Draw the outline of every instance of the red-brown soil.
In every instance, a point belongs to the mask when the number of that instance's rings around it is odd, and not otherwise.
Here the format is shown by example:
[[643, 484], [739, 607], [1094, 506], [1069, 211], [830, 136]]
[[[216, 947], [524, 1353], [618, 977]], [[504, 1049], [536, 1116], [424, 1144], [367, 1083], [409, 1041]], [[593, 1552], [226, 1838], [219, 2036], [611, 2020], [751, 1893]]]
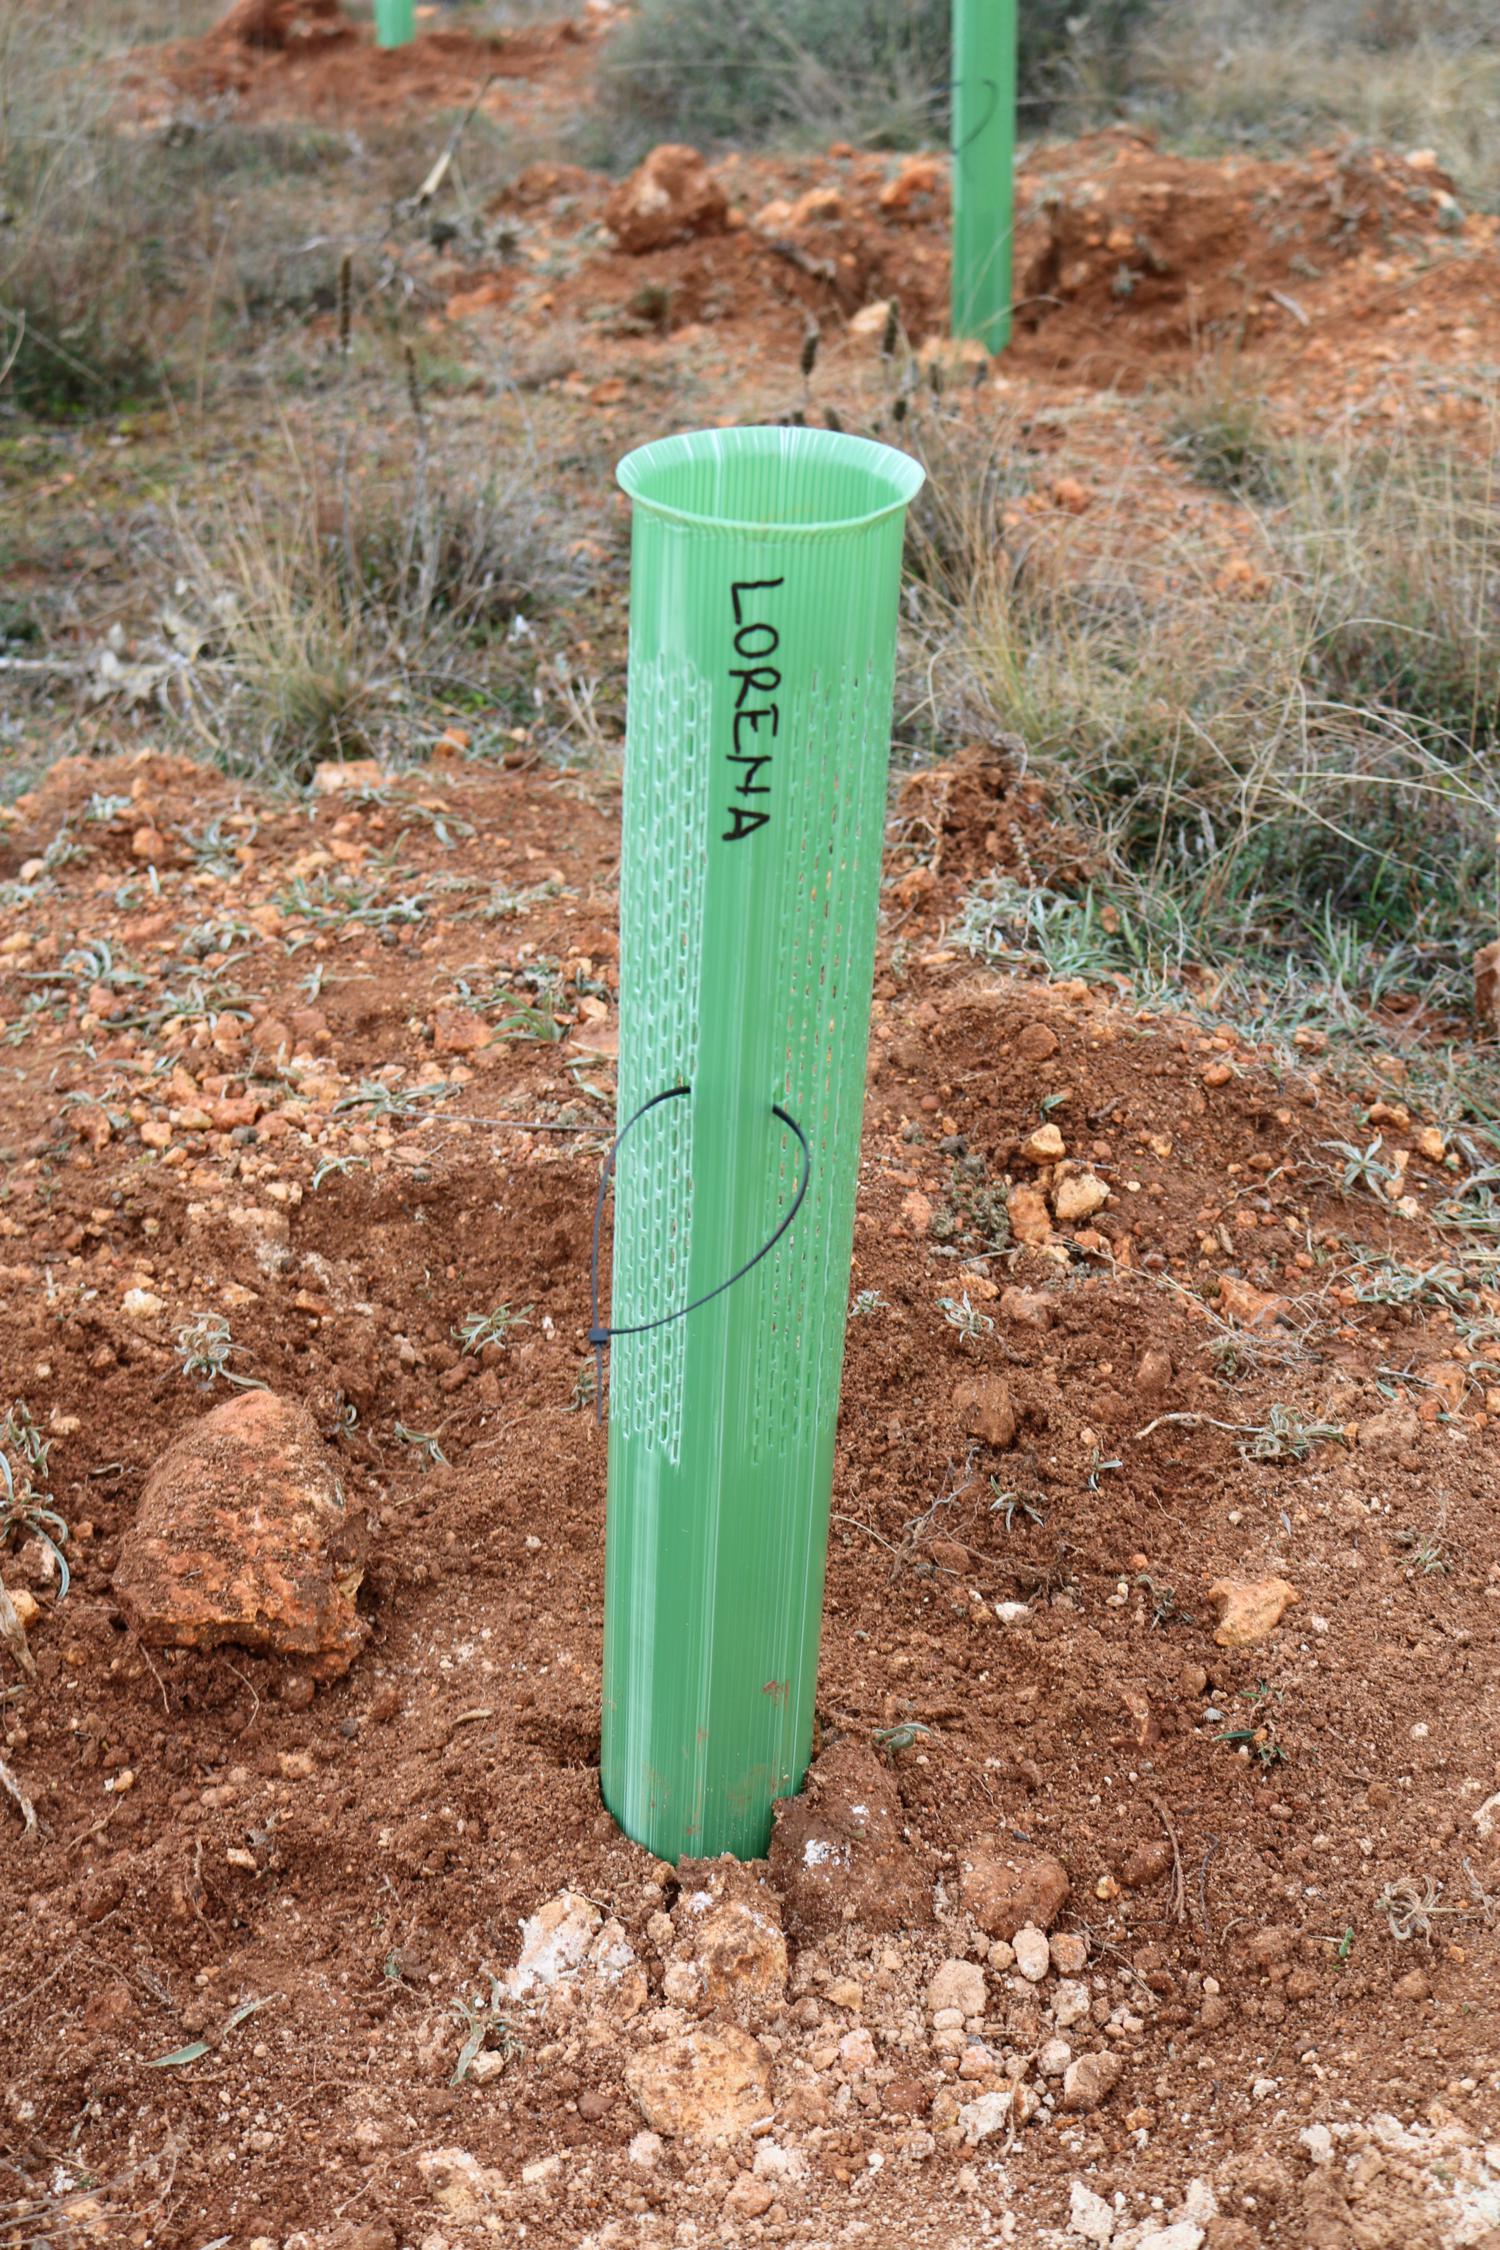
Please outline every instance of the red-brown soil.
[[[618, 778], [545, 764], [519, 728], [504, 767], [446, 754], [412, 775], [295, 798], [156, 751], [66, 759], [0, 820], [0, 1403], [24, 1399], [51, 1451], [45, 1488], [70, 1529], [67, 1600], [39, 1540], [0, 1546], [35, 1678], [0, 1639], [4, 1771], [37, 1820], [0, 1792], [0, 2244], [220, 2250], [724, 2250], [729, 2244], [1074, 2246], [1072, 2188], [1118, 2201], [1115, 2250], [1258, 2250], [1496, 2250], [1500, 2240], [1500, 1539], [1496, 1526], [1500, 1295], [1451, 1220], [1454, 1186], [1488, 1157], [1414, 1095], [1415, 1022], [1350, 1078], [1306, 1042], [1295, 1063], [1106, 987], [999, 976], [957, 945], [955, 909], [978, 877], [1072, 856], [1003, 745], [977, 745], [892, 799], [813, 1786], [756, 1878], [654, 1864], [603, 1812], [597, 1777], [605, 1442], [588, 1393], [588, 1237], [616, 1051]], [[1287, 164], [1188, 162], [1114, 132], [1033, 155], [1023, 176], [1018, 335], [975, 410], [1014, 409], [1064, 472], [1034, 503], [1070, 520], [1086, 433], [1063, 444], [1050, 409], [1241, 351], [1281, 411], [1477, 421], [1500, 326], [1494, 224], [1452, 213], [1430, 166], [1338, 151]], [[938, 335], [947, 285], [942, 183], [881, 203], [903, 160], [849, 154], [724, 163], [731, 232], [627, 259], [599, 236], [606, 179], [557, 164], [494, 185], [511, 247], [414, 256], [435, 326], [493, 333], [598, 434], [700, 414], [763, 411], [818, 321], [826, 398], [885, 382], [864, 306], [895, 295], [912, 341]], [[237, 1393], [201, 1362], [215, 1318], [233, 1339], [224, 1370], [307, 1409], [358, 1536], [360, 1647], [338, 1679], [316, 1659], [137, 1639], [115, 1582], [150, 1482], [153, 1535], [195, 1421]], [[233, 119], [388, 117], [520, 96], [556, 116], [588, 82], [598, 46], [555, 28], [493, 44], [432, 33], [387, 56], [326, 8], [271, 7], [137, 64], [143, 115], [216, 104]], [[648, 2134], [654, 2053], [694, 2034], [769, 2083], [770, 2116], [719, 2145]], [[1042, 1853], [1067, 1870], [1050, 1973], [1033, 1984], [1010, 1959], [995, 1870]], [[595, 1965], [479, 2010], [518, 1959], [518, 1925], [566, 1890]], [[818, 1894], [798, 1870], [855, 1789], [879, 1809], [882, 1859]], [[786, 1934], [697, 1978], [696, 1933], [719, 1894]], [[1395, 1196], [1340, 1185], [1341, 1154], [1379, 1138]], [[1131, 471], [1163, 519], [1186, 481], [1155, 456]], [[454, 1331], [502, 1304], [526, 1318], [475, 1355]], [[1279, 1615], [1225, 1646], [1243, 1584]], [[1073, 2107], [1053, 2051], [1060, 2036], [1092, 2073]], [[823, 216], [761, 218], [816, 191]]]
[[[1218, 2242], [1396, 2246], [1472, 2241], [1424, 2150], [1369, 2139], [1378, 2112], [1424, 2123], [1455, 2181], [1480, 2180], [1500, 2082], [1494, 2009], [1497, 1733], [1493, 1377], [1439, 1309], [1410, 1314], [1359, 1301], [1356, 1244], [1420, 1271], [1441, 1257], [1445, 1171], [1401, 1101], [1399, 1053], [1352, 1093], [1099, 991], [981, 975], [942, 936], [958, 892], [1038, 810], [991, 756], [907, 787], [896, 804], [853, 1285], [881, 1303], [851, 1323], [820, 1704], [821, 1742], [881, 1754], [919, 1917], [898, 1931], [859, 1919], [793, 1943], [791, 2004], [764, 1999], [752, 2028], [774, 2040], [774, 2165], [754, 2138], [703, 2151], [675, 2139], [642, 2171], [626, 2063], [684, 2019], [661, 1989], [679, 1880], [620, 1837], [600, 1805], [596, 1770], [604, 1437], [582, 1399], [589, 1220], [611, 1074], [616, 791], [596, 775], [446, 765], [378, 792], [286, 805], [173, 758], [64, 764], [7, 822], [0, 874], [35, 886], [7, 916], [3, 1366], [53, 1442], [50, 1489], [73, 1534], [67, 1602], [31, 1555], [36, 1683], [10, 1702], [4, 1756], [40, 1821], [28, 1843], [8, 1809], [1, 2007], [12, 2238], [116, 2242], [359, 2245], [544, 2242], [1051, 2240], [1078, 2177], [1145, 2217], [1203, 2175], [1219, 2196]], [[152, 1651], [124, 1630], [111, 1579], [151, 1465], [212, 1401], [181, 1370], [180, 1327], [218, 1311], [233, 1330], [231, 1370], [308, 1404], [369, 1532], [365, 1651], [335, 1685], [250, 1651]], [[985, 1955], [957, 1895], [964, 1859], [1025, 1844], [1057, 1855], [1120, 2083], [1102, 2108], [966, 2147], [957, 2110], [1006, 2078], [998, 2059], [961, 2080], [933, 2044], [922, 1991], [940, 1958]], [[466, 2026], [453, 2009], [514, 1958], [517, 1922], [567, 1887], [618, 1919], [645, 1978], [504, 2011], [523, 2049], [485, 2083], [450, 2084]], [[986, 1249], [994, 1186], [1039, 1178], [1019, 1147], [1046, 1115], [1109, 1204], [1037, 1248]], [[1367, 1139], [1373, 1101], [1388, 1148], [1406, 1151], [1407, 1212], [1339, 1189], [1324, 1142]], [[1269, 1639], [1219, 1647], [1208, 1582], [1283, 1577], [1298, 1597]], [[557, 1039], [469, 1048], [475, 1014], [539, 963]], [[1033, 2050], [1049, 2031], [1030, 1986], [991, 1970], [987, 2050]], [[1430, 1938], [1394, 1942], [1381, 1893], [1402, 1880], [1439, 1886]], [[1001, 1452], [969, 1433], [975, 1379], [1005, 1384], [1016, 1435]], [[531, 1310], [505, 1347], [463, 1357], [456, 1324], [499, 1303]], [[1300, 2133], [1356, 2125], [1354, 2170], [1313, 2165]], [[992, 1325], [965, 1340], [942, 1313], [963, 1292]], [[373, 1085], [446, 1088], [379, 1115]], [[65, 829], [77, 851], [42, 878], [30, 863]], [[586, 1120], [580, 1137], [499, 1124]], [[201, 2036], [197, 2060], [151, 2066]]]
[[460, 28], [423, 26], [407, 46], [382, 51], [368, 29], [345, 16], [337, 0], [239, 0], [216, 28], [200, 37], [140, 49], [122, 72], [122, 85], [138, 118], [152, 126], [186, 114], [206, 112], [247, 124], [298, 119], [340, 127], [368, 121], [399, 120], [416, 111], [468, 107], [494, 86], [497, 105], [504, 106], [507, 82], [547, 79], [554, 99], [584, 75], [589, 34], [571, 21], [485, 37]]

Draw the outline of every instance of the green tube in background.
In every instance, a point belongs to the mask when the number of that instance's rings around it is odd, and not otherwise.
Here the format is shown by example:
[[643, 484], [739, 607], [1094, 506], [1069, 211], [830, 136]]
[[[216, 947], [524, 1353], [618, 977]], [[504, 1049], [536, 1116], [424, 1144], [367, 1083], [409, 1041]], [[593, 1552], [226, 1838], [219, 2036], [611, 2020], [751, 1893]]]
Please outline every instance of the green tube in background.
[[1014, 155], [1017, 85], [1017, 0], [954, 0], [951, 331], [956, 339], [978, 339], [992, 354], [1001, 351], [1010, 340], [1014, 225]]
[[668, 1088], [690, 1089], [643, 1116], [620, 1146], [616, 1175], [611, 1323], [616, 1331], [689, 1306], [756, 1256], [788, 1211], [802, 1177], [803, 1153], [772, 1107], [797, 1120], [811, 1149], [807, 1200], [777, 1248], [707, 1306], [612, 1345], [602, 1748], [603, 1797], [624, 1830], [660, 1857], [764, 1854], [774, 1799], [800, 1788], [810, 1756], [835, 1434], [849, 1280], [885, 811], [904, 516], [924, 474], [908, 456], [867, 440], [796, 428], [712, 431], [667, 439], [629, 454], [618, 472], [634, 508], [621, 917], [620, 1125]]
[[375, 24], [377, 45], [383, 48], [394, 48], [410, 43], [415, 37], [415, 0], [375, 0]]

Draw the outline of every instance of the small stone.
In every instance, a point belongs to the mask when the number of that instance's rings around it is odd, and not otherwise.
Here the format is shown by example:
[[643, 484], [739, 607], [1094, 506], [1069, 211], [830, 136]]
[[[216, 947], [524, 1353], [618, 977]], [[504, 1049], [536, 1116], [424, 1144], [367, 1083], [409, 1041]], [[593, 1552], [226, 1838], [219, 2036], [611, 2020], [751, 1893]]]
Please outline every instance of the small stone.
[[1129, 1889], [1142, 1889], [1163, 1880], [1173, 1871], [1174, 1855], [1171, 1843], [1164, 1838], [1145, 1844], [1130, 1852], [1119, 1868], [1120, 1880]]
[[1046, 1934], [1030, 1924], [1021, 1927], [1016, 1933], [1013, 1942], [1017, 1970], [1028, 1982], [1039, 1983], [1046, 1977], [1050, 1964], [1050, 1951]]
[[524, 2164], [521, 2171], [522, 2184], [530, 2186], [548, 2186], [560, 2176], [562, 2169], [562, 2157], [558, 2154], [551, 2154]]
[[1215, 2030], [1221, 2028], [1229, 2019], [1231, 2012], [1229, 2001], [1221, 1994], [1210, 1994], [1203, 2000], [1199, 2012], [1199, 2023], [1204, 2030]]
[[953, 1957], [944, 1961], [929, 1980], [926, 1997], [929, 2009], [934, 2016], [949, 2009], [959, 2011], [960, 2022], [984, 2015], [987, 2000], [985, 1975], [981, 1967], [975, 1962]]
[[1029, 1290], [1012, 1285], [1002, 1290], [999, 1301], [1000, 1316], [1017, 1325], [1043, 1332], [1050, 1331], [1055, 1323], [1055, 1308], [1051, 1298], [1042, 1292]]
[[1017, 1931], [1028, 1924], [1047, 1931], [1069, 1897], [1070, 1883], [1066, 1868], [1051, 1854], [1023, 1849], [1008, 1851], [997, 1845], [980, 1843], [960, 1855], [960, 1886], [963, 1906], [987, 1934], [1013, 1942]]
[[688, 237], [724, 233], [728, 222], [728, 197], [698, 151], [682, 144], [664, 144], [652, 150], [640, 167], [614, 189], [605, 206], [604, 223], [628, 255], [640, 255]]
[[754, 2219], [764, 2216], [776, 2199], [776, 2191], [768, 2182], [751, 2174], [742, 2174], [734, 2182], [724, 2200], [722, 2208], [731, 2218]]
[[1016, 1038], [1014, 1051], [1022, 1061], [1036, 1063], [1047, 1060], [1058, 1052], [1059, 1042], [1055, 1033], [1046, 1024], [1036, 1022], [1026, 1025]]
[[477, 1052], [489, 1045], [493, 1036], [491, 1028], [483, 1018], [471, 1011], [457, 1007], [437, 1009], [433, 1021], [433, 1042], [436, 1053], [462, 1055]]
[[1107, 1186], [1092, 1173], [1083, 1173], [1069, 1176], [1058, 1183], [1054, 1191], [1053, 1206], [1058, 1222], [1077, 1223], [1092, 1217], [1110, 1200], [1110, 1192]]
[[1233, 1274], [1224, 1274], [1220, 1276], [1219, 1295], [1219, 1309], [1242, 1326], [1253, 1328], [1268, 1328], [1289, 1313], [1288, 1301], [1281, 1296], [1259, 1290]]
[[928, 2106], [929, 2096], [925, 2083], [913, 2075], [899, 2074], [883, 2088], [881, 2098], [883, 2108], [894, 2115], [916, 2116], [922, 2114]]
[[867, 2027], [861, 2026], [843, 2035], [838, 2044], [839, 2061], [844, 2073], [856, 2075], [874, 2068], [877, 2057], [873, 2036]]
[[659, 2162], [664, 2150], [664, 2142], [659, 2134], [648, 2129], [635, 2134], [628, 2145], [627, 2156], [630, 2165], [639, 2170], [651, 2170]]
[[1075, 1978], [1082, 1974], [1087, 1964], [1088, 1956], [1087, 1940], [1080, 1932], [1057, 1932], [1050, 1938], [1050, 1952], [1053, 1967], [1061, 1977]]
[[1007, 1450], [1016, 1440], [1018, 1422], [1008, 1384], [1002, 1376], [988, 1374], [961, 1385], [955, 1393], [955, 1405], [959, 1413], [964, 1434], [997, 1451]]
[[602, 1919], [600, 1911], [589, 1899], [565, 1889], [521, 1924], [521, 1955], [503, 1979], [511, 1998], [524, 1999], [550, 1991], [553, 1987], [580, 1974]]
[[770, 2056], [761, 2043], [739, 2026], [697, 2027], [678, 2037], [646, 2048], [627, 2065], [626, 2081], [649, 2126], [663, 2134], [710, 2141], [737, 2137], [772, 2112]]
[[1135, 2241], [1135, 2250], [1201, 2250], [1205, 2237], [1203, 2227], [1192, 2221], [1180, 2221], [1163, 2228], [1154, 2228], [1138, 2235]]
[[1059, 1982], [1052, 1996], [1051, 2009], [1054, 2021], [1063, 2030], [1088, 2017], [1090, 2009], [1090, 1996], [1086, 1986], [1080, 1981], [1069, 1979]]
[[482, 2085], [502, 2076], [507, 2071], [509, 2058], [498, 2051], [485, 2049], [473, 2057], [468, 2068], [467, 2076], [473, 2083]]
[[1007, 1213], [1013, 1239], [1022, 1246], [1041, 1246], [1052, 1240], [1053, 1230], [1051, 1215], [1045, 1196], [1037, 1187], [1015, 1187], [1010, 1193], [1007, 1203]]
[[354, 1604], [363, 1573], [363, 1537], [308, 1411], [265, 1390], [243, 1392], [202, 1417], [164, 1454], [146, 1480], [134, 1522], [124, 1535], [112, 1588], [128, 1623], [149, 1645], [200, 1648], [237, 1645], [266, 1655], [302, 1659], [311, 1677], [331, 1680], [347, 1671], [369, 1633]]
[[692, 1934], [693, 1955], [709, 2005], [745, 2019], [785, 1997], [788, 1948], [776, 1917], [773, 1896], [767, 1889], [753, 1904], [749, 1898], [730, 1898], [705, 1913]]
[[959, 2109], [957, 2122], [962, 2131], [965, 2144], [972, 2147], [999, 2132], [1008, 2132], [1014, 2124], [1025, 2124], [1037, 2108], [1037, 2098], [1033, 2090], [1022, 2083], [1013, 2087], [987, 2092]]
[[142, 1286], [136, 1286], [126, 1291], [122, 1297], [121, 1310], [128, 1317], [136, 1319], [152, 1318], [163, 1310], [164, 1300], [154, 1292]]
[[1431, 1997], [1431, 1985], [1426, 1973], [1418, 1967], [1399, 1977], [1394, 1984], [1393, 1990], [1396, 1998], [1416, 2002], [1425, 2001]]
[[1101, 2250], [1111, 2242], [1115, 2227], [1115, 2213], [1111, 2205], [1080, 2181], [1074, 2180], [1070, 2186], [1069, 2231], [1083, 2241], [1099, 2246]]
[[1219, 1622], [1213, 1638], [1222, 1647], [1246, 1647], [1266, 1638], [1277, 1628], [1286, 1609], [1301, 1598], [1290, 1582], [1275, 1577], [1253, 1582], [1225, 1578], [1214, 1581], [1208, 1586], [1208, 1597], [1219, 1610]]
[[1328, 2125], [1321, 2123], [1315, 2123], [1301, 2130], [1299, 2141], [1314, 2165], [1324, 2166], [1332, 2163], [1334, 2152], [1333, 2138]]
[[1122, 2075], [1123, 2065], [1118, 2056], [1105, 2050], [1080, 2056], [1069, 2065], [1063, 2080], [1062, 2109], [1074, 2113], [1088, 2113], [1099, 2107], [1110, 2095]]
[[1066, 1155], [1066, 1145], [1061, 1131], [1055, 1124], [1048, 1122], [1035, 1129], [1023, 1143], [1021, 1153], [1024, 1159], [1035, 1166], [1047, 1166], [1061, 1161]]
[[1069, 2042], [1059, 2037], [1054, 2037], [1043, 2042], [1037, 2053], [1037, 2066], [1041, 2077], [1051, 2080], [1062, 2077], [1072, 2059], [1073, 2051]]
[[1149, 1349], [1142, 1354], [1138, 1363], [1136, 1375], [1136, 1389], [1143, 1397], [1154, 1398], [1163, 1395], [1171, 1386], [1174, 1372], [1170, 1356], [1163, 1350]]

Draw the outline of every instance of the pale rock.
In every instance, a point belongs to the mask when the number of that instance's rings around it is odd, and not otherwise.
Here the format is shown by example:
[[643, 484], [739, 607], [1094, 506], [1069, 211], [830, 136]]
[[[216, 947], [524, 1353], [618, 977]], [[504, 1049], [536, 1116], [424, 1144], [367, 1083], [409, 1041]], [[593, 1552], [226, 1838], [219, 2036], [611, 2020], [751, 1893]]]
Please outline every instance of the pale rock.
[[954, 1957], [943, 1962], [929, 1981], [926, 1997], [929, 2009], [933, 2014], [950, 2009], [959, 2011], [961, 2020], [984, 2015], [986, 2007], [986, 1983], [983, 1969], [974, 1962]]
[[560, 2177], [562, 2169], [562, 2157], [554, 2153], [527, 2163], [521, 2169], [522, 2184], [529, 2186], [548, 2186]]
[[126, 1291], [122, 1297], [121, 1306], [122, 1312], [128, 1317], [136, 1319], [148, 1319], [163, 1311], [164, 1300], [154, 1292], [142, 1286], [136, 1286]]
[[1267, 1638], [1279, 1624], [1286, 1609], [1301, 1599], [1297, 1590], [1286, 1580], [1275, 1577], [1253, 1582], [1225, 1578], [1214, 1581], [1208, 1586], [1208, 1597], [1219, 1611], [1219, 1622], [1213, 1637], [1221, 1647], [1245, 1647]]
[[1219, 2216], [1218, 2198], [1209, 2179], [1199, 2176], [1190, 2181], [1172, 2215], [1173, 2220], [1194, 2222], [1206, 2228]]
[[1055, 1321], [1055, 1308], [1052, 1300], [1047, 1294], [1011, 1285], [1002, 1290], [999, 1301], [1001, 1317], [1020, 1326], [1028, 1327], [1040, 1332], [1050, 1331]]
[[1030, 1983], [1039, 1983], [1046, 1977], [1050, 1964], [1050, 1950], [1047, 1936], [1033, 1925], [1028, 1924], [1018, 1930], [1012, 1940], [1017, 1971]]
[[659, 2134], [648, 2129], [643, 2129], [634, 2135], [628, 2146], [627, 2157], [630, 2164], [638, 2170], [649, 2171], [657, 2165], [664, 2151], [664, 2141]]
[[957, 2121], [967, 2146], [974, 2146], [997, 2133], [1008, 2132], [1013, 2124], [1025, 2125], [1038, 2107], [1036, 2094], [1023, 2084], [988, 2092], [959, 2108]]
[[1069, 2043], [1061, 2038], [1053, 2038], [1044, 2042], [1038, 2051], [1037, 2066], [1041, 2077], [1051, 2080], [1062, 2077], [1072, 2059], [1073, 2051]]
[[1025, 1160], [1036, 1166], [1047, 1166], [1061, 1161], [1066, 1156], [1066, 1145], [1061, 1131], [1055, 1124], [1048, 1122], [1035, 1129], [1023, 1143], [1021, 1153]]
[[1299, 2135], [1299, 2143], [1306, 2151], [1311, 2162], [1318, 2167], [1332, 2163], [1334, 2152], [1333, 2139], [1330, 2130], [1326, 2124], [1319, 2122], [1304, 2128]]
[[1137, 2236], [1135, 2250], [1200, 2250], [1205, 2238], [1203, 2227], [1192, 2221], [1183, 2221], [1161, 2228], [1153, 2228]]
[[1063, 1223], [1077, 1223], [1093, 1216], [1110, 1200], [1110, 1189], [1091, 1172], [1069, 1176], [1058, 1183], [1054, 1191], [1053, 1206], [1057, 1219]]
[[1123, 2068], [1120, 2058], [1111, 2052], [1101, 2051], [1079, 2056], [1068, 2068], [1064, 2076], [1062, 2106], [1068, 2112], [1087, 2113], [1099, 2107], [1109, 2096], [1118, 2082]]
[[1065, 2029], [1087, 2017], [1090, 2006], [1090, 1996], [1086, 1986], [1078, 1981], [1070, 1979], [1059, 1982], [1052, 1996], [1051, 2011], [1054, 2021], [1060, 2029]]
[[757, 2177], [774, 2180], [793, 2187], [806, 2179], [809, 2172], [809, 2158], [800, 2148], [789, 2148], [774, 2138], [766, 2137], [757, 2141], [752, 2170]]
[[708, 2141], [736, 2138], [772, 2113], [770, 2055], [760, 2042], [739, 2026], [698, 2027], [639, 2052], [626, 2067], [626, 2082], [649, 2126], [663, 2134]]
[[1111, 2242], [1114, 2232], [1116, 2215], [1111, 2205], [1081, 2181], [1075, 2180], [1070, 2187], [1069, 2232], [1084, 2241], [1096, 2245], [1102, 2250]]
[[600, 1910], [580, 1894], [563, 1891], [521, 1924], [521, 1952], [515, 1965], [506, 1973], [503, 1982], [511, 1998], [519, 2000], [546, 1993], [561, 1982], [579, 1976], [603, 1920]]

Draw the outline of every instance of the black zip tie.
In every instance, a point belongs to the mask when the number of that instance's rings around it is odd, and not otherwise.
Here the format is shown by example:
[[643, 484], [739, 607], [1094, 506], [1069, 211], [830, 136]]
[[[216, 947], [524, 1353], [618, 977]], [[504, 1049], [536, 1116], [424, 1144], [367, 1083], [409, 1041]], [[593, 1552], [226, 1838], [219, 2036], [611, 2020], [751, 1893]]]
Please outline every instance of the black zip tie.
[[668, 1101], [689, 1095], [690, 1087], [678, 1086], [654, 1095], [640, 1106], [611, 1143], [600, 1179], [593, 1225], [591, 1268], [591, 1325], [587, 1339], [595, 1354], [596, 1384], [596, 1422], [603, 1423], [604, 1352], [614, 1337], [645, 1334], [677, 1322], [728, 1291], [751, 1272], [779, 1242], [797, 1217], [811, 1181], [812, 1153], [803, 1128], [778, 1104], [772, 1104], [771, 1114], [794, 1134], [804, 1156], [802, 1176], [793, 1202], [767, 1241], [733, 1274], [695, 1300], [676, 1311], [636, 1324], [612, 1326], [601, 1323], [599, 1296], [602, 1229], [607, 1194], [621, 1148], [629, 1133], [650, 1111]]
[[[951, 153], [956, 158], [963, 156], [989, 129], [994, 121], [1000, 106], [1000, 88], [998, 82], [985, 77], [978, 82], [989, 98], [989, 105], [979, 124], [972, 129], [963, 142], [954, 145]], [[966, 81], [956, 80], [950, 84], [950, 97], [956, 96], [965, 85]]]

